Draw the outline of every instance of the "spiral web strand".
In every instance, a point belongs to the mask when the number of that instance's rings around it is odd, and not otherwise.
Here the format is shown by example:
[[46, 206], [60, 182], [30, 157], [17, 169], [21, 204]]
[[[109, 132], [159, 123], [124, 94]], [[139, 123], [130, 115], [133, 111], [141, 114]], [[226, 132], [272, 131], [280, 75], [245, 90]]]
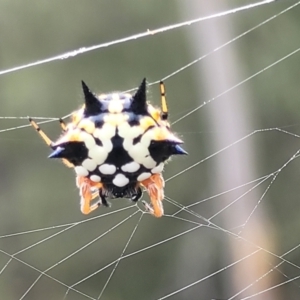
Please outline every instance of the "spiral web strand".
[[[126, 261], [139, 261], [140, 254], [151, 258], [152, 251], [162, 246], [167, 246], [177, 239], [184, 238], [200, 230], [219, 233], [244, 245], [253, 247], [250, 253], [214, 271], [191, 282], [178, 283], [176, 288], [168, 292], [162, 292], [152, 299], [171, 299], [200, 284], [208, 282], [218, 275], [226, 272], [247, 260], [263, 252], [269, 265], [269, 269], [236, 293], [227, 297], [228, 300], [247, 299], [256, 299], [272, 290], [291, 284], [295, 285], [298, 292], [296, 297], [300, 295], [300, 265], [294, 262], [294, 257], [299, 250], [300, 243], [279, 254], [261, 246], [244, 237], [243, 233], [246, 228], [252, 225], [251, 221], [254, 215], [258, 213], [263, 202], [286, 169], [292, 165], [299, 156], [300, 149], [286, 157], [284, 161], [266, 174], [224, 191], [220, 191], [200, 200], [196, 194], [193, 203], [183, 205], [179, 199], [167, 195], [164, 202], [168, 208], [172, 207], [171, 214], [167, 212], [163, 219], [185, 225], [182, 230], [169, 236], [157, 241], [151, 241], [149, 245], [139, 245], [132, 248], [133, 242], [148, 231], [145, 225], [148, 214], [138, 204], [130, 205], [91, 217], [78, 221], [27, 230], [12, 233], [8, 232], [0, 235], [0, 246], [0, 252], [5, 259], [0, 262], [0, 281], [6, 281], [5, 277], [10, 267], [16, 263], [35, 272], [34, 278], [16, 299], [31, 299], [35, 289], [40, 287], [43, 277], [54, 282], [63, 289], [63, 299], [73, 299], [76, 295], [77, 299], [106, 299], [105, 293], [109, 286], [115, 284], [114, 279], [120, 269], [126, 268]], [[260, 6], [270, 4], [276, 1], [260, 1], [234, 9], [168, 26], [90, 47], [86, 47], [42, 60], [12, 68], [0, 71], [0, 75], [7, 74], [58, 60], [69, 59], [80, 54], [153, 35], [172, 30], [206, 20], [244, 11], [251, 13]], [[78, 255], [86, 256], [91, 246], [97, 247], [102, 242], [108, 244], [113, 242], [114, 238], [118, 238], [120, 229], [125, 228], [122, 234], [124, 245], [116, 252], [117, 258], [100, 266], [95, 256], [95, 269], [86, 275], [84, 271], [76, 282], [66, 283], [59, 279], [59, 271], [53, 275], [52, 270], [78, 263], [77, 259]], [[26, 259], [26, 254], [37, 247], [46, 245], [54, 239], [61, 238], [65, 234], [74, 237], [73, 233], [76, 228], [90, 225], [94, 228], [101, 229], [91, 239], [74, 245], [71, 252], [49, 266], [39, 265], [38, 261], [29, 263]], [[270, 134], [278, 134], [297, 142], [299, 135], [283, 128], [275, 127], [255, 130], [211, 154], [192, 163], [165, 180], [168, 186], [177, 179], [189, 175], [196, 167], [201, 166], [219, 156], [227, 150], [250, 139], [264, 137]], [[288, 59], [298, 54], [300, 47], [288, 52], [280, 58], [265, 66], [261, 66], [259, 70], [199, 105], [185, 112], [173, 121], [173, 125], [191, 117], [194, 113], [241, 86], [247, 83], [280, 64], [284, 64]], [[212, 51], [207, 53], [160, 78], [150, 83], [150, 86], [158, 83], [160, 79], [166, 80], [179, 76], [186, 70], [210, 56], [270, 22], [296, 8], [300, 3], [298, 1], [217, 47]], [[259, 190], [260, 196], [256, 201], [254, 206], [247, 214], [247, 218], [240, 224], [233, 228], [227, 228], [219, 225], [218, 217], [255, 190]], [[230, 203], [224, 203], [222, 208], [211, 212], [211, 216], [203, 216], [199, 211], [198, 206], [221, 199], [223, 195], [229, 195], [233, 192], [240, 192], [239, 196], [234, 194]], [[252, 288], [258, 284], [274, 272], [280, 274], [281, 281], [252, 294]], [[30, 126], [27, 122], [27, 116], [18, 117], [14, 116], [2, 116], [0, 119], [4, 121], [24, 120], [24, 125], [1, 128], [0, 133], [18, 131]], [[30, 243], [26, 247], [13, 252], [6, 250], [8, 244], [15, 239], [30, 237], [38, 235], [37, 241], [33, 242], [35, 238], [29, 239]], [[99, 274], [103, 274], [104, 280], [97, 284], [96, 293], [90, 293], [87, 289], [82, 287], [86, 283], [94, 280]], [[40, 124], [56, 122], [58, 117], [42, 117], [38, 116], [33, 118]], [[105, 221], [117, 218], [109, 228], [105, 228]], [[293, 269], [293, 272], [286, 272], [285, 265]], [[247, 291], [251, 291], [247, 296], [243, 296]], [[213, 299], [209, 296], [200, 299]], [[50, 187], [45, 184], [45, 189]], [[150, 222], [162, 222], [156, 220]], [[41, 239], [40, 234], [44, 235]]]

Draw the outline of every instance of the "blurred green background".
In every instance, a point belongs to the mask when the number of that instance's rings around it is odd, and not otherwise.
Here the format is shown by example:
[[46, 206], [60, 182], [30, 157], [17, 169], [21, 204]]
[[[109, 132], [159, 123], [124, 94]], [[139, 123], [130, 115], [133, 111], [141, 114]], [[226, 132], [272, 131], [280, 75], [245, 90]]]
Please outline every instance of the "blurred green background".
[[[96, 300], [116, 264], [109, 264], [119, 259], [126, 244], [131, 239], [124, 256], [149, 246], [150, 248], [122, 259], [104, 291], [101, 299], [157, 299], [186, 286], [184, 291], [168, 297], [172, 299], [228, 299], [282, 261], [263, 251], [263, 257], [254, 255], [250, 263], [241, 266], [237, 261], [258, 248], [225, 232], [227, 229], [237, 234], [240, 228], [234, 228], [247, 221], [245, 238], [280, 256], [299, 244], [300, 220], [299, 216], [300, 166], [297, 158], [282, 170], [265, 195], [271, 180], [254, 188], [254, 195], [242, 196], [255, 184], [216, 196], [223, 192], [278, 170], [299, 149], [299, 140], [294, 136], [274, 130], [258, 132], [246, 139], [246, 148], [252, 153], [242, 158], [237, 174], [247, 172], [249, 165], [253, 169], [246, 182], [229, 183], [225, 189], [219, 178], [219, 164], [225, 162], [234, 164], [237, 160], [234, 153], [228, 158], [225, 151], [202, 162], [208, 156], [256, 130], [268, 128], [280, 128], [296, 134], [300, 134], [299, 67], [299, 52], [237, 88], [240, 97], [238, 115], [229, 121], [238, 133], [232, 140], [232, 131], [214, 122], [212, 110], [225, 114], [224, 108], [231, 108], [231, 91], [216, 99], [174, 125], [173, 129], [185, 142], [184, 146], [190, 156], [175, 158], [167, 166], [164, 173], [166, 180], [196, 163], [201, 162], [166, 184], [166, 195], [181, 204], [188, 205], [207, 199], [191, 208], [195, 213], [207, 218], [219, 213], [213, 222], [225, 230], [215, 230], [200, 218], [184, 212], [177, 216], [186, 220], [168, 216], [161, 219], [143, 215], [126, 200], [114, 200], [110, 209], [101, 208], [89, 216], [82, 215], [79, 208], [79, 198], [73, 171], [65, 168], [60, 162], [46, 159], [50, 151], [33, 129], [29, 127], [6, 131], [2, 130], [28, 124], [26, 120], [17, 117], [61, 117], [78, 108], [82, 102], [80, 79], [84, 81], [97, 93], [136, 88], [144, 76], [151, 82], [161, 79], [291, 5], [297, 1], [281, 1], [221, 18], [227, 32], [211, 43], [206, 43], [211, 27], [219, 28], [216, 20], [207, 21], [105, 48], [69, 58], [14, 72], [0, 76], [0, 116], [18, 119], [0, 119], [0, 237], [0, 299], [63, 299], [68, 290], [67, 299], [77, 300], [90, 298], [67, 289], [89, 275], [95, 274], [74, 288]], [[247, 4], [253, 1], [223, 1], [205, 9], [205, 1], [188, 0], [182, 1], [89, 1], [19, 1], [1, 0], [0, 5], [0, 71], [84, 47], [111, 41], [138, 33]], [[300, 47], [300, 8], [296, 7], [223, 49], [181, 72], [165, 81], [171, 121], [175, 121], [195, 108]], [[300, 255], [298, 247], [285, 258], [296, 266], [284, 262], [242, 296], [251, 295], [299, 275]], [[299, 280], [292, 281], [252, 299], [300, 299]], [[224, 72], [223, 78], [238, 69], [237, 78], [220, 86], [214, 80], [213, 67]], [[60, 127], [56, 121], [40, 126], [53, 140], [60, 135]], [[149, 100], [159, 106], [159, 86], [154, 85], [149, 88]], [[165, 214], [170, 215], [178, 210], [176, 206], [165, 200]], [[225, 140], [223, 146], [218, 146], [217, 136], [221, 132]], [[127, 206], [124, 211], [98, 218], [102, 215]], [[227, 52], [233, 53], [234, 63], [230, 64], [226, 59]], [[240, 128], [239, 119], [248, 120], [245, 128]], [[257, 266], [250, 277], [245, 276], [252, 266]], [[233, 210], [220, 211], [231, 202]], [[232, 145], [228, 148], [239, 153], [244, 152]], [[208, 83], [216, 85], [215, 92], [208, 88]], [[58, 226], [76, 223], [72, 228]], [[46, 269], [51, 278], [41, 275]], [[232, 268], [221, 269], [236, 261]], [[25, 232], [36, 229], [44, 229], [34, 233]], [[237, 216], [242, 216], [242, 220], [233, 221]], [[113, 230], [108, 230], [125, 220]], [[202, 279], [200, 283], [187, 286]], [[22, 233], [8, 237], [11, 233]], [[205, 226], [196, 228], [202, 222]], [[235, 253], [243, 248], [245, 252]], [[228, 168], [228, 178], [232, 170]], [[187, 230], [191, 231], [176, 237]], [[236, 207], [234, 202], [239, 197]]]

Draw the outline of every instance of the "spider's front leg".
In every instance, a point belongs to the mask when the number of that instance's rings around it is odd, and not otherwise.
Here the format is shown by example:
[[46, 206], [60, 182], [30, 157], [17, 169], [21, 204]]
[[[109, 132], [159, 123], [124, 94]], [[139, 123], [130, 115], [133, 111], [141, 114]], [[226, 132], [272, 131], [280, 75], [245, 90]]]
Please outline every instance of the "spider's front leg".
[[163, 216], [164, 212], [163, 208], [162, 201], [164, 198], [164, 180], [161, 174], [158, 173], [153, 175], [149, 178], [139, 183], [145, 187], [150, 197], [151, 203], [151, 207], [150, 205], [146, 203], [145, 205], [147, 209], [152, 214], [156, 217], [160, 217]]
[[136, 189], [136, 193], [132, 195], [131, 200], [131, 201], [136, 202], [142, 197], [143, 193], [141, 188], [139, 187], [141, 186], [137, 186]]
[[[105, 197], [101, 194], [101, 190], [103, 186], [103, 184], [99, 182], [94, 182], [89, 179], [90, 178], [80, 176], [76, 176], [76, 184], [80, 191], [80, 202], [81, 212], [84, 214], [88, 214], [90, 213], [96, 209], [103, 203], [103, 205], [108, 206], [108, 204]], [[92, 204], [91, 205], [91, 201], [95, 199], [98, 195], [102, 199], [96, 203]], [[92, 192], [96, 187], [97, 191]]]

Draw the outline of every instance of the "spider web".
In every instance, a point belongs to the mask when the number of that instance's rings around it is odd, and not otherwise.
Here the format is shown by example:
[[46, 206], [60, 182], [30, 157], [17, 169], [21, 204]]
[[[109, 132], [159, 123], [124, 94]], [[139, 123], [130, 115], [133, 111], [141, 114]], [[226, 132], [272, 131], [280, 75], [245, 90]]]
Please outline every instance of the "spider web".
[[[298, 165], [299, 148], [298, 94], [299, 19], [299, 1], [229, 1], [211, 6], [197, 1], [178, 2], [175, 6], [167, 1], [138, 4], [118, 2], [118, 12], [112, 3], [100, 2], [84, 6], [72, 2], [72, 7], [58, 2], [16, 6], [4, 1], [1, 5], [3, 28], [1, 83], [2, 105], [0, 123], [1, 152], [0, 271], [0, 299], [276, 299], [298, 299], [300, 294], [299, 219], [297, 212], [299, 193]], [[158, 105], [159, 93], [157, 84], [161, 78], [165, 81], [173, 129], [183, 138], [189, 156], [173, 159], [164, 172], [166, 181], [165, 216], [157, 220], [145, 212], [141, 203], [133, 204], [125, 200], [113, 200], [111, 209], [101, 208], [90, 216], [80, 215], [79, 198], [72, 173], [58, 163], [46, 160], [47, 148], [28, 124], [27, 115], [33, 116], [49, 136], [55, 138], [60, 130], [57, 118], [67, 115], [81, 103], [80, 79], [84, 79], [94, 91], [132, 90], [146, 74], [149, 81], [149, 99]], [[92, 47], [82, 45], [97, 44], [99, 39], [104, 41]]]

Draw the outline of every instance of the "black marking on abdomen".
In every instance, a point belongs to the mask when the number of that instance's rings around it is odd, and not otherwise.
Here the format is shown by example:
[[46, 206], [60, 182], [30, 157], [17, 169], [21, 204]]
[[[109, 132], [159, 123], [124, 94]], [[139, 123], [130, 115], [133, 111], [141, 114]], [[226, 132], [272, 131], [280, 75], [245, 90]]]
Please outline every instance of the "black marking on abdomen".
[[133, 161], [133, 160], [128, 153], [123, 147], [123, 145], [124, 139], [118, 135], [118, 132], [111, 140], [113, 147], [112, 151], [109, 153], [105, 163], [114, 165], [118, 168], [128, 163]]

